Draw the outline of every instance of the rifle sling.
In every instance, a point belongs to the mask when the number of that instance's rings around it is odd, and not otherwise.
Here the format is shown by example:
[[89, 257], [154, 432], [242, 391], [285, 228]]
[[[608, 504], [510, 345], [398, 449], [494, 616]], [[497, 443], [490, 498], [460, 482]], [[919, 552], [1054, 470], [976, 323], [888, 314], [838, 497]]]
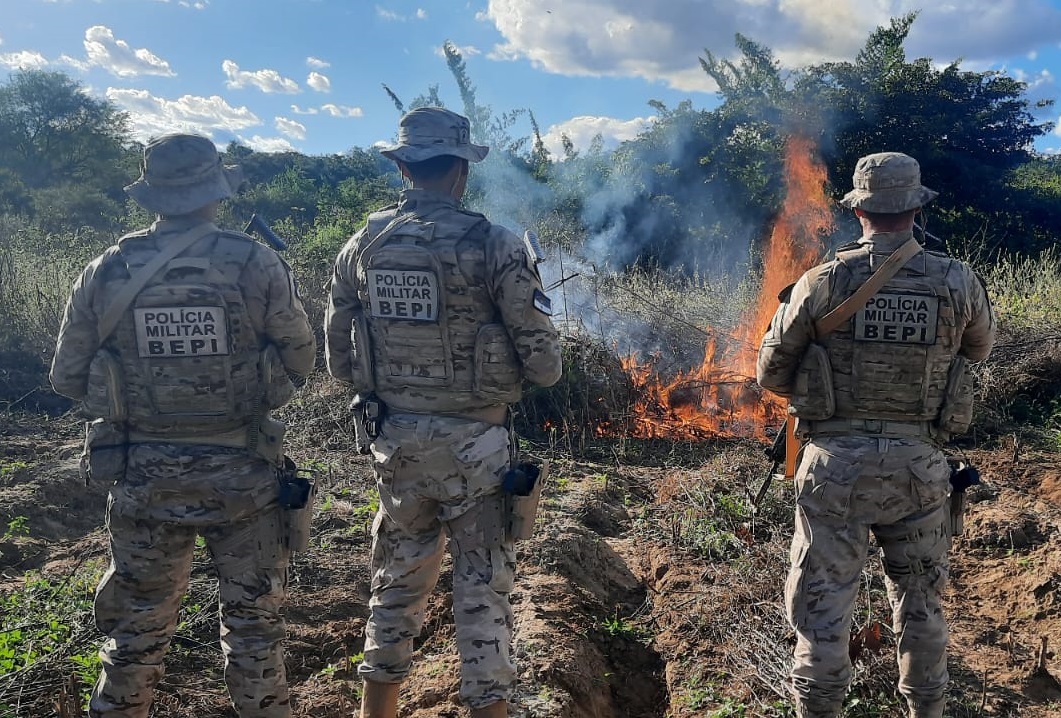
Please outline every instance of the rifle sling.
[[923, 249], [915, 238], [911, 238], [889, 256], [881, 265], [856, 291], [839, 305], [815, 322], [815, 336], [819, 339], [835, 330], [845, 321], [865, 305], [867, 301], [913, 257]]
[[153, 276], [165, 265], [195, 243], [218, 229], [211, 224], [206, 230], [190, 230], [167, 242], [164, 248], [152, 260], [131, 276], [129, 281], [121, 290], [107, 308], [98, 324], [99, 342], [100, 346], [107, 340], [116, 328], [124, 313]]
[[[911, 238], [889, 256], [882, 264], [855, 292], [839, 305], [815, 323], [816, 338], [820, 339], [833, 331], [859, 309], [914, 256], [923, 249], [915, 238]], [[758, 505], [764, 498], [771, 485], [774, 474], [782, 460], [774, 457], [772, 467], [751, 502], [753, 515], [758, 513]], [[789, 423], [792, 417], [788, 415], [773, 443], [776, 447], [782, 436], [787, 436]]]

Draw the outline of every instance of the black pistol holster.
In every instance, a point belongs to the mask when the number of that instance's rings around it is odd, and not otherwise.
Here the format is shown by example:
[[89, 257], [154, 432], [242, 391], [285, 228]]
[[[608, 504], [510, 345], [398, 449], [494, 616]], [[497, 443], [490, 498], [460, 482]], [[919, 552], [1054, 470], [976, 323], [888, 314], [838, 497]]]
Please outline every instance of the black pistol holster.
[[369, 455], [371, 442], [379, 436], [386, 413], [386, 405], [373, 393], [355, 395], [349, 407], [354, 424], [356, 448], [361, 455]]
[[285, 455], [283, 459], [283, 465], [277, 470], [278, 490], [278, 502], [282, 510], [282, 517], [284, 540], [291, 552], [302, 552], [308, 548], [315, 499], [317, 491], [317, 482], [312, 478], [314, 471], [298, 468], [292, 459]]

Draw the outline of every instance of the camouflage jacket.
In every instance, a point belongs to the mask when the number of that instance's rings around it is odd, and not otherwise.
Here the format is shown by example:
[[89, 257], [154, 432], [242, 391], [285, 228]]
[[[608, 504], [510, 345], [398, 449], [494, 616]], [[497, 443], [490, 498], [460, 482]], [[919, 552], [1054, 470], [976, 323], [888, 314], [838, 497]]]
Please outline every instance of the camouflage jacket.
[[[937, 317], [927, 313], [931, 343], [854, 341], [859, 312], [826, 337], [815, 336], [815, 323], [855, 291], [886, 257], [912, 237], [911, 231], [871, 234], [836, 251], [839, 258], [808, 270], [783, 296], [759, 351], [756, 374], [760, 385], [782, 396], [791, 396], [802, 358], [812, 341], [826, 347], [836, 385], [836, 416], [857, 416], [869, 395], [888, 394], [883, 401], [899, 410], [907, 398], [910, 406], [929, 406], [938, 401], [942, 388], [934, 385], [946, 381], [946, 364], [957, 354], [971, 361], [981, 361], [988, 356], [994, 343], [995, 320], [984, 285], [967, 264], [935, 252], [923, 251], [911, 259], [873, 298], [883, 307], [887, 302], [880, 298], [908, 296], [901, 292], [919, 292], [930, 299], [941, 296]], [[908, 370], [918, 366], [943, 376], [892, 376], [901, 368]], [[894, 315], [901, 325], [901, 312], [883, 311], [879, 316]], [[924, 317], [911, 314], [911, 323]], [[932, 370], [939, 363], [943, 370]]]
[[[461, 210], [450, 196], [415, 188], [403, 191], [398, 206], [373, 215], [366, 227], [348, 241], [336, 258], [325, 325], [326, 355], [330, 373], [360, 392], [378, 388], [380, 397], [395, 410], [446, 413], [463, 412], [518, 400], [520, 378], [541, 386], [553, 385], [561, 375], [559, 336], [550, 318], [550, 308], [537, 271], [522, 241], [506, 228], [488, 223], [483, 216]], [[435, 240], [401, 238], [408, 244], [436, 254], [435, 264], [443, 274], [436, 280], [442, 293], [441, 315], [419, 323], [394, 321], [388, 326], [370, 311], [366, 282], [364, 249], [392, 219], [412, 214], [436, 225]], [[484, 393], [474, 388], [484, 356], [511, 356], [515, 391]], [[383, 371], [399, 371], [398, 363], [416, 362], [417, 358], [391, 356], [388, 340], [396, 351], [402, 343], [422, 348], [425, 375], [412, 374], [410, 384], [424, 376], [423, 386], [401, 387]], [[405, 266], [398, 259], [395, 271], [411, 276], [432, 274]], [[369, 325], [362, 342], [351, 338], [359, 320]], [[371, 355], [374, 368], [362, 369], [351, 357]], [[425, 374], [441, 364], [448, 367], [436, 381]], [[386, 254], [387, 240], [372, 245], [371, 253]], [[437, 335], [432, 346], [425, 345], [431, 330]], [[373, 347], [358, 346], [373, 337]], [[475, 227], [465, 234], [459, 227]], [[397, 332], [392, 340], [386, 332]], [[484, 344], [482, 336], [492, 337]]]
[[[56, 392], [74, 399], [84, 399], [88, 387], [89, 367], [101, 346], [98, 329], [99, 323], [117, 292], [124, 286], [130, 275], [122, 253], [148, 254], [159, 251], [167, 240], [203, 223], [181, 219], [160, 219], [148, 229], [128, 235], [88, 264], [74, 284], [65, 309], [50, 373], [51, 382]], [[313, 370], [315, 356], [315, 337], [288, 266], [277, 253], [242, 233], [226, 232], [208, 224], [216, 231], [199, 240], [183, 253], [181, 257], [209, 257], [221, 235], [252, 243], [249, 259], [240, 277], [240, 287], [251, 324], [263, 347], [268, 344], [275, 346], [285, 369], [293, 375], [306, 376]], [[121, 350], [113, 334], [104, 343], [105, 347], [117, 353]]]

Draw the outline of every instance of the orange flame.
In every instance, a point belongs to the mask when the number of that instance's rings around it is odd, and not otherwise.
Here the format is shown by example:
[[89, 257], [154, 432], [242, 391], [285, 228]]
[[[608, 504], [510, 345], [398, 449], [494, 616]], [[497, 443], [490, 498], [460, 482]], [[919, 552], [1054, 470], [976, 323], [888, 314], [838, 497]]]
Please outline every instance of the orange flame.
[[758, 347], [778, 305], [778, 294], [820, 259], [822, 237], [833, 229], [832, 215], [824, 190], [827, 174], [812, 141], [794, 136], [788, 141], [785, 151], [786, 198], [779, 216], [763, 249], [763, 282], [756, 304], [741, 318], [738, 331], [721, 341], [709, 339], [701, 366], [666, 381], [655, 372], [652, 361], [640, 362], [632, 355], [622, 361], [640, 396], [635, 402], [630, 431], [639, 438], [704, 439], [714, 437], [754, 437], [765, 439], [767, 426], [779, 424], [786, 411], [785, 401], [760, 389], [754, 380]]

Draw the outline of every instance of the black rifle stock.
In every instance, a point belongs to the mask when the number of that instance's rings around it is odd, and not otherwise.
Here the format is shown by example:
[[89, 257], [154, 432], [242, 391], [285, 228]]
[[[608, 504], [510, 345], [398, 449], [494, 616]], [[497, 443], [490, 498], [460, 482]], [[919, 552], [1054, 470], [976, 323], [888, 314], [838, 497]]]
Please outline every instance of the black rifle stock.
[[980, 474], [976, 468], [958, 459], [948, 459], [951, 473], [949, 479], [952, 489], [949, 499], [950, 534], [955, 537], [960, 536], [964, 533], [964, 515], [968, 499], [966, 491], [970, 487], [981, 483]]
[[283, 251], [287, 249], [287, 245], [285, 241], [277, 235], [259, 215], [254, 213], [244, 229], [244, 233], [249, 234], [253, 231], [261, 237], [269, 245], [276, 251]]
[[758, 513], [759, 505], [771, 487], [774, 475], [786, 459], [788, 435], [788, 426], [790, 419], [786, 419], [775, 436], [771, 446], [765, 450], [766, 457], [772, 461], [771, 467], [751, 501], [753, 515]]

